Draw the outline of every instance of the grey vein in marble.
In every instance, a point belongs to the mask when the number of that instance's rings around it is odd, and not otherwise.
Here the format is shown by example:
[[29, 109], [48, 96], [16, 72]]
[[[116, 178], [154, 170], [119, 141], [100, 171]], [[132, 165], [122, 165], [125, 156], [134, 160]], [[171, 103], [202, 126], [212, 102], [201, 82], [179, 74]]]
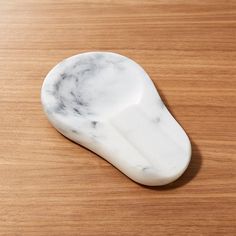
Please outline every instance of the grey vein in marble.
[[76, 55], [64, 60], [53, 68], [46, 77], [42, 86], [41, 99], [46, 115], [54, 127], [65, 136], [93, 151], [108, 161], [133, 180], [139, 183], [152, 186], [168, 184], [182, 175], [189, 163], [191, 155], [191, 145], [185, 132], [169, 112], [160, 97], [150, 78], [141, 66], [129, 58], [118, 54], [107, 52], [89, 52]]

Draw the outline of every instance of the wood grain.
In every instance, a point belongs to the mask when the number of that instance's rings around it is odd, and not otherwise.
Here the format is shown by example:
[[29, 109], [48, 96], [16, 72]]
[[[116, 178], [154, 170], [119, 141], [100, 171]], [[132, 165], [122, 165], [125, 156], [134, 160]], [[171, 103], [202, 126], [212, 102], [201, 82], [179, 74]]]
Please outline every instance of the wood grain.
[[[120, 1], [104, 0], [100, 1], [92, 0], [66, 1], [0, 0], [0, 127], [0, 235], [58, 235], [102, 235], [199, 235], [236, 235], [236, 51], [236, 1], [204, 0], [206, 1], [168, 0], [136, 1], [132, 0]], [[40, 91], [43, 79], [52, 66], [64, 58], [82, 52], [93, 50], [102, 50], [118, 52], [132, 58], [142, 65], [150, 75], [172, 113], [190, 136], [193, 149], [192, 161], [188, 170], [179, 180], [168, 186], [152, 188], [141, 186], [131, 181], [108, 163], [89, 151], [66, 139], [53, 129], [42, 112], [40, 101]]]

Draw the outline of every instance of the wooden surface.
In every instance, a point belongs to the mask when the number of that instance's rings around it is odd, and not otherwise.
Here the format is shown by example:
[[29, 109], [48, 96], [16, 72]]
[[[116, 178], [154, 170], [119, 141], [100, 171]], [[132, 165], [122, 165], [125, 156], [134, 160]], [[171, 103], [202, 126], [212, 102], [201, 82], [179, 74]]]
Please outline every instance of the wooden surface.
[[[89, 235], [141, 235], [153, 236], [164, 235], [236, 235], [236, 94], [236, 1], [190, 1], [186, 0], [172, 1], [132, 1], [93, 0], [67, 1], [0, 0], [0, 149], [0, 235], [57, 235]], [[62, 59], [78, 53], [92, 50], [105, 50], [117, 52], [132, 58], [142, 65], [150, 75], [171, 112], [181, 124], [191, 138], [193, 153], [190, 167], [180, 179], [169, 186], [148, 188], [134, 183], [104, 160], [87, 150], [64, 138], [52, 128], [43, 113], [40, 102], [40, 91], [43, 79], [49, 70]]]

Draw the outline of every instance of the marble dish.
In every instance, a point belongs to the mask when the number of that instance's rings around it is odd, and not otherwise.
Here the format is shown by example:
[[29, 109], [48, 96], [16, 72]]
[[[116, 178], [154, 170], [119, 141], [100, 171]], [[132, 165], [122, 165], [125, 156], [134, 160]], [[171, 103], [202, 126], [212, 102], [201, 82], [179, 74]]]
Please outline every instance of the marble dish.
[[138, 183], [151, 186], [164, 185], [169, 183], [181, 176], [189, 164], [191, 155], [191, 145], [188, 136], [166, 108], [149, 76], [139, 64], [124, 56], [109, 52], [88, 52], [73, 56], [64, 60], [58, 64], [49, 72], [44, 81], [41, 92], [41, 99], [44, 110], [49, 120], [56, 129], [65, 136], [98, 154], [130, 178]]

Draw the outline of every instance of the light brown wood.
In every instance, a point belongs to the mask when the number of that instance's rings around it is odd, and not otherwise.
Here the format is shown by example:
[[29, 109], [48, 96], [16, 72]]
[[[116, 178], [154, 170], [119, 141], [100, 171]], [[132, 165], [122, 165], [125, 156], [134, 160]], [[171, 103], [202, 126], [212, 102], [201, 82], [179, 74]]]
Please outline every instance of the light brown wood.
[[[123, 235], [192, 235], [236, 235], [236, 58], [236, 1], [193, 0], [155, 1], [133, 1], [92, 0], [66, 1], [0, 0], [0, 174], [0, 235], [8, 236], [17, 235], [68, 235]], [[192, 160], [189, 168], [179, 180], [168, 186], [148, 188], [133, 182], [98, 156], [66, 139], [52, 128], [43, 113], [40, 102], [40, 91], [43, 80], [48, 71], [59, 61], [74, 54], [94, 50], [106, 50], [121, 53], [135, 60], [145, 68], [155, 83], [169, 109], [190, 136], [193, 150]]]

